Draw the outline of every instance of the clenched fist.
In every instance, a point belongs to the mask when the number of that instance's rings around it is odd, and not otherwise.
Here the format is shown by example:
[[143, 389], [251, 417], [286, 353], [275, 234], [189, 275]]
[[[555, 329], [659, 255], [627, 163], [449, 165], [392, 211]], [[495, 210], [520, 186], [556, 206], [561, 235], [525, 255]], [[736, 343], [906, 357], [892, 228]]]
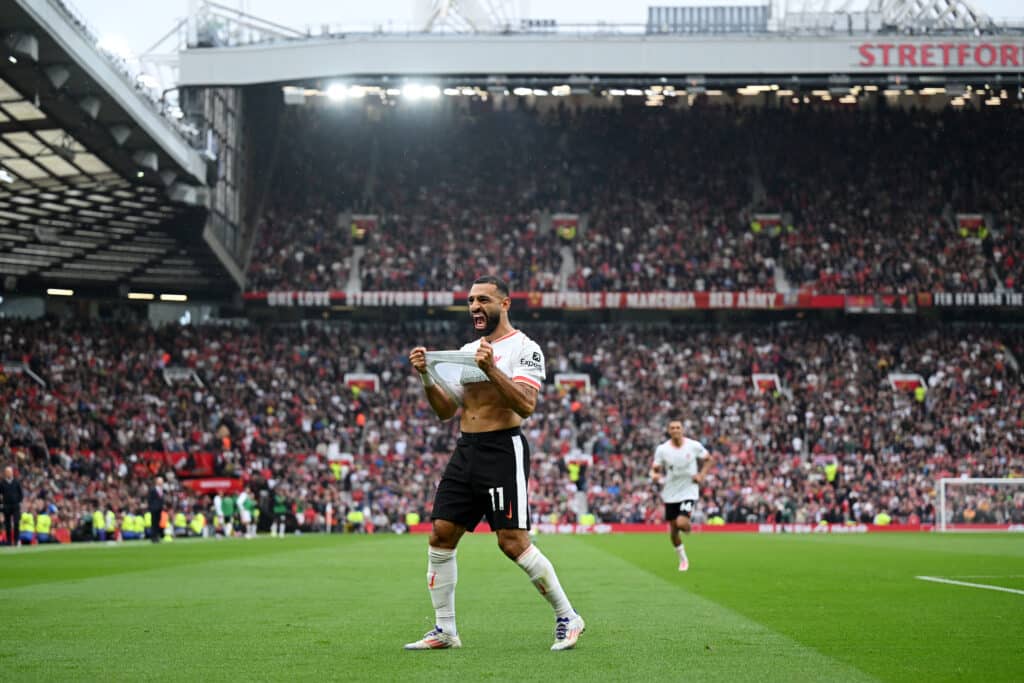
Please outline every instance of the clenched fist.
[[478, 367], [486, 373], [495, 367], [493, 352], [493, 347], [486, 339], [482, 338], [479, 346], [475, 354], [475, 360]]
[[426, 349], [421, 346], [413, 348], [409, 355], [409, 360], [415, 370], [422, 375], [427, 372], [427, 365], [425, 357]]

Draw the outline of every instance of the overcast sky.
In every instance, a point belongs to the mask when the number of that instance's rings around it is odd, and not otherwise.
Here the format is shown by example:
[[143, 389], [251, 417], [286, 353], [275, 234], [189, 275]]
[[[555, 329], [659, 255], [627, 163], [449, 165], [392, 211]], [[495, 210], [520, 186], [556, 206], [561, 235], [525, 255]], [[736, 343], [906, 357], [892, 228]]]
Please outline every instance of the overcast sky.
[[[310, 25], [317, 33], [322, 23], [346, 26], [353, 30], [379, 24], [406, 27], [414, 23], [416, 4], [429, 6], [429, 0], [288, 0], [220, 0], [221, 4], [238, 8], [253, 15], [303, 31]], [[68, 0], [86, 19], [102, 38], [122, 44], [136, 54], [146, 51], [188, 13], [190, 5], [198, 4], [197, 0]], [[736, 4], [762, 4], [756, 0], [695, 0], [691, 2], [648, 0], [505, 0], [521, 18], [555, 19], [561, 23], [593, 23], [598, 21], [645, 24], [648, 6]], [[1024, 9], [1021, 0], [974, 0], [974, 5], [994, 18], [1023, 17]], [[789, 0], [789, 7], [803, 7], [805, 0]], [[851, 7], [866, 6], [866, 0], [853, 0]], [[821, 0], [806, 2], [812, 5], [820, 4]], [[837, 0], [832, 0], [833, 7], [842, 4]]]

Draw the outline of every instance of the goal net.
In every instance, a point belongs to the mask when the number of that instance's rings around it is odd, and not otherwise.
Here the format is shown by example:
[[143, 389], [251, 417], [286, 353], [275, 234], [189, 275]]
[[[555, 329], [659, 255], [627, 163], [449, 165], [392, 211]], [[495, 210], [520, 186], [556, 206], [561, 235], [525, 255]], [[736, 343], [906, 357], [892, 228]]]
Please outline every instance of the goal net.
[[936, 528], [940, 531], [1024, 531], [1024, 478], [943, 478], [939, 481], [936, 517]]

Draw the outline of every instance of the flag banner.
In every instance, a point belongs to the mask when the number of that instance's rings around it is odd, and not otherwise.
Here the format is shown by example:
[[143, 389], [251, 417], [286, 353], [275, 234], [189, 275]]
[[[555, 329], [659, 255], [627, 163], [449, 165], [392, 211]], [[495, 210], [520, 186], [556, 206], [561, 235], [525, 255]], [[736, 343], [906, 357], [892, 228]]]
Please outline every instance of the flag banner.
[[752, 373], [751, 378], [754, 389], [757, 393], [764, 394], [768, 394], [781, 391], [782, 387], [780, 380], [777, 374], [771, 373]]
[[352, 214], [349, 228], [351, 237], [353, 244], [359, 245], [364, 244], [370, 235], [375, 232], [379, 224], [379, 219], [377, 214]]
[[751, 217], [750, 228], [753, 233], [758, 234], [766, 234], [773, 235], [778, 234], [782, 224], [782, 215], [778, 213], [754, 213]]
[[958, 213], [956, 216], [956, 221], [959, 234], [968, 237], [980, 237], [986, 230], [985, 218], [983, 214], [977, 213]]
[[362, 390], [376, 392], [380, 390], [380, 378], [378, 374], [372, 373], [346, 373], [343, 378], [345, 386], [351, 388], [356, 387]]
[[212, 452], [204, 451], [190, 452], [182, 451], [142, 451], [139, 455], [143, 461], [159, 463], [160, 467], [171, 467], [175, 472], [176, 476], [180, 478], [197, 477], [207, 477], [215, 474], [215, 458]]
[[579, 215], [574, 213], [556, 213], [552, 215], [552, 227], [559, 238], [565, 242], [572, 242], [576, 237], [578, 233], [579, 223]]
[[584, 373], [557, 373], [554, 377], [555, 386], [559, 388], [574, 389], [589, 393], [591, 388], [591, 384], [589, 375]]
[[919, 387], [926, 387], [925, 381], [922, 376], [918, 374], [900, 373], [889, 373], [888, 378], [890, 386], [894, 391], [907, 392], [912, 392]]

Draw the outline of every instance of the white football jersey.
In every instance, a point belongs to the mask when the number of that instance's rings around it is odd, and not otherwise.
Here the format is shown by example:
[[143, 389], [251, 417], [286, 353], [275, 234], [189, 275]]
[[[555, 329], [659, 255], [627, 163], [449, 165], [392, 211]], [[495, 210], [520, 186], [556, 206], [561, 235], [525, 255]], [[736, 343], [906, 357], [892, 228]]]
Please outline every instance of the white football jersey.
[[[496, 366], [514, 382], [522, 382], [540, 390], [545, 378], [545, 363], [543, 354], [539, 345], [520, 331], [514, 330], [504, 336], [491, 342]], [[461, 346], [461, 351], [476, 352], [480, 344], [480, 338]], [[482, 380], [468, 374], [463, 376], [462, 383], [466, 384], [478, 381], [486, 381], [486, 377], [481, 374]]]
[[687, 500], [697, 500], [699, 496], [699, 487], [691, 478], [699, 472], [699, 462], [708, 457], [708, 451], [700, 442], [684, 437], [682, 445], [676, 448], [670, 439], [656, 447], [653, 464], [660, 465], [663, 476], [662, 498], [665, 503], [672, 503]]

